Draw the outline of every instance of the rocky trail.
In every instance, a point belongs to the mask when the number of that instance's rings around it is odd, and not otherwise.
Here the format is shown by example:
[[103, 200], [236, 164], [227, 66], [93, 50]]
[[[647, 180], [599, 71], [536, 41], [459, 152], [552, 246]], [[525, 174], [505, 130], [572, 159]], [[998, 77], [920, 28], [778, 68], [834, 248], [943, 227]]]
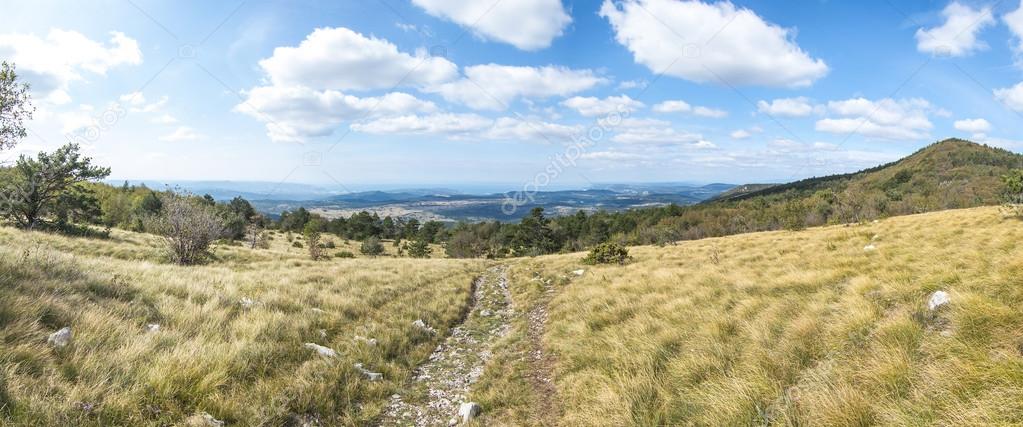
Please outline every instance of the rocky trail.
[[553, 381], [553, 368], [555, 361], [553, 356], [544, 349], [543, 341], [548, 317], [548, 304], [557, 292], [549, 279], [538, 278], [545, 289], [540, 299], [527, 314], [528, 325], [527, 330], [529, 345], [529, 355], [530, 369], [527, 375], [536, 395], [541, 397], [535, 403], [533, 410], [533, 421], [538, 425], [548, 425], [552, 420], [557, 419], [560, 412], [556, 388]]
[[415, 370], [412, 380], [402, 395], [394, 394], [381, 422], [381, 426], [440, 426], [457, 424], [463, 421], [461, 412], [474, 412], [466, 398], [472, 384], [476, 382], [483, 373], [485, 365], [492, 355], [491, 350], [495, 342], [508, 332], [513, 314], [505, 268], [499, 266], [488, 269], [476, 282], [467, 315], [461, 324], [451, 329], [450, 334], [435, 350], [426, 362]]

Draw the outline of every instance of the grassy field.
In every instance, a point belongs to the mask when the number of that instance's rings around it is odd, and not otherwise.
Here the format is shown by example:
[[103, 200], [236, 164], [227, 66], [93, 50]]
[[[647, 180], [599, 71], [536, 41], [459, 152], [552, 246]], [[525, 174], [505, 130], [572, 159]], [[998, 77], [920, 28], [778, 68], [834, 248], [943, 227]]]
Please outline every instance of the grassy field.
[[[483, 269], [482, 263], [456, 260], [345, 259], [311, 262], [304, 251], [291, 251], [280, 237], [270, 250], [251, 251], [241, 247], [219, 248], [217, 261], [207, 266], [180, 267], [163, 263], [158, 237], [115, 231], [108, 240], [75, 239], [0, 227], [0, 425], [166, 425], [200, 421], [204, 413], [233, 425], [282, 425], [288, 422], [318, 420], [324, 425], [364, 425], [379, 416], [390, 395], [404, 385], [413, 367], [424, 360], [460, 316], [468, 301], [471, 280]], [[56, 350], [47, 345], [47, 335], [67, 325], [73, 329], [71, 345]], [[338, 357], [326, 358], [303, 346], [307, 341], [335, 349]], [[354, 366], [355, 362], [384, 375], [382, 381], [368, 382]], [[438, 329], [436, 334], [411, 325], [417, 318]], [[159, 331], [148, 331], [148, 324], [159, 324]], [[374, 346], [356, 337], [376, 339]]]
[[[511, 278], [520, 313], [538, 303], [544, 280], [555, 288], [543, 343], [556, 359], [554, 378], [559, 408], [548, 409], [550, 417], [537, 421], [536, 403], [549, 397], [538, 395], [526, 379], [530, 370], [524, 317], [503, 344], [504, 356], [495, 359], [474, 395], [488, 406], [491, 424], [634, 425], [934, 425], [1023, 424], [1023, 221], [1002, 218], [998, 208], [981, 208], [893, 218], [874, 223], [786, 232], [769, 232], [689, 242], [675, 246], [631, 248], [634, 259], [628, 266], [580, 266], [581, 253], [514, 261]], [[939, 289], [951, 294], [951, 303], [935, 311], [927, 310], [928, 297]], [[585, 267], [581, 278], [570, 272]]]

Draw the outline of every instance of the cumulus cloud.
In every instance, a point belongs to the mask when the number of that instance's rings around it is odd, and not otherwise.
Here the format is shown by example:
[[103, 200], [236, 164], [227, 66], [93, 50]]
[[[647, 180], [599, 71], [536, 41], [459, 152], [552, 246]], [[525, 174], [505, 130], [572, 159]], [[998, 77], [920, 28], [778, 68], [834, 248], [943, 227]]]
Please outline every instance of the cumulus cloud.
[[316, 89], [351, 90], [389, 89], [399, 86], [418, 87], [437, 84], [457, 78], [457, 65], [443, 58], [430, 56], [424, 51], [418, 51], [413, 54], [402, 52], [392, 43], [384, 39], [368, 37], [347, 28], [317, 28], [296, 47], [277, 47], [271, 57], [261, 60], [259, 64], [274, 85], [285, 86], [304, 86]]
[[985, 119], [980, 118], [978, 119], [968, 119], [958, 120], [954, 122], [954, 128], [961, 131], [976, 134], [981, 134], [989, 132], [991, 129], [991, 124]]
[[[828, 67], [823, 60], [812, 58], [795, 43], [793, 31], [767, 22], [750, 9], [739, 8], [726, 0], [710, 4], [699, 1], [653, 0], [624, 0], [620, 2], [605, 0], [599, 13], [611, 23], [617, 41], [631, 51], [635, 61], [653, 71], [701, 83], [723, 81], [730, 85], [750, 85], [796, 87], [808, 86], [828, 73]], [[684, 52], [684, 57], [679, 59], [679, 52]]]
[[816, 130], [829, 133], [846, 134], [854, 133], [869, 137], [899, 140], [916, 140], [928, 137], [928, 132], [933, 126], [928, 117], [929, 112], [934, 110], [925, 99], [906, 99], [896, 100], [888, 98], [874, 101], [863, 98], [855, 98], [846, 100], [829, 102], [827, 108], [830, 113], [836, 116], [822, 119], [816, 122]]
[[643, 103], [632, 99], [626, 95], [612, 96], [602, 99], [594, 97], [576, 97], [570, 98], [562, 102], [561, 105], [575, 110], [581, 115], [589, 117], [600, 116], [605, 116], [614, 113], [626, 113], [634, 111], [644, 107]]
[[758, 111], [773, 117], [789, 117], [791, 118], [808, 116], [814, 112], [814, 107], [806, 97], [799, 97], [795, 98], [786, 98], [776, 99], [770, 102], [762, 100], [757, 103]]
[[365, 123], [356, 123], [351, 126], [353, 130], [365, 133], [380, 134], [429, 135], [446, 135], [451, 136], [468, 134], [482, 131], [493, 124], [493, 120], [474, 114], [461, 114], [442, 113], [429, 115], [407, 115], [381, 118]]
[[693, 106], [682, 100], [669, 100], [657, 104], [652, 107], [652, 110], [659, 113], [690, 113], [697, 116], [708, 118], [722, 118], [728, 116], [728, 112], [723, 110], [702, 106]]
[[994, 92], [995, 97], [1004, 104], [1011, 109], [1018, 112], [1023, 112], [1023, 83], [1019, 83], [1014, 86], [1009, 88], [996, 89]]
[[1003, 21], [1009, 28], [1015, 38], [1016, 44], [1015, 49], [1018, 54], [1023, 54], [1023, 1], [1021, 1], [1019, 7], [1014, 11], [1003, 16]]
[[982, 29], [995, 23], [990, 7], [975, 9], [955, 1], [947, 6], [942, 12], [945, 21], [943, 25], [929, 29], [920, 29], [916, 32], [917, 46], [919, 51], [936, 55], [959, 56], [964, 56], [987, 47], [985, 43], [979, 40], [977, 36]]
[[353, 124], [352, 129], [359, 132], [383, 135], [428, 135], [443, 136], [454, 139], [474, 138], [496, 140], [508, 140], [538, 142], [553, 142], [569, 140], [573, 136], [583, 131], [582, 126], [571, 126], [524, 118], [502, 117], [494, 120], [472, 113], [464, 114], [440, 113], [429, 115], [409, 115], [393, 117], [384, 117], [364, 123]]
[[563, 34], [564, 28], [573, 21], [559, 0], [521, 0], [492, 2], [488, 1], [444, 0], [413, 0], [413, 4], [417, 5], [431, 15], [449, 20], [469, 29], [484, 39], [494, 40], [512, 45], [520, 49], [531, 51], [549, 47], [554, 39]]
[[739, 140], [746, 139], [752, 136], [752, 134], [748, 131], [743, 129], [739, 129], [734, 131], [729, 134], [731, 138]]
[[72, 82], [86, 80], [88, 74], [103, 76], [111, 69], [124, 65], [137, 65], [142, 63], [142, 54], [137, 41], [120, 32], [111, 32], [109, 41], [105, 43], [95, 41], [78, 32], [56, 29], [51, 29], [45, 39], [32, 34], [0, 34], [0, 58], [17, 64], [19, 76], [33, 85], [33, 91], [42, 94], [55, 104], [64, 104], [71, 101], [67, 91]]
[[568, 96], [608, 82], [606, 78], [599, 76], [591, 70], [578, 70], [557, 66], [532, 67], [528, 66], [512, 66], [493, 64], [483, 64], [464, 68], [465, 77], [460, 80], [432, 86], [426, 89], [427, 92], [439, 93], [447, 101], [460, 103], [477, 110], [505, 110], [518, 98], [545, 98], [553, 96]]
[[389, 115], [399, 115], [418, 112], [434, 112], [437, 108], [432, 102], [424, 101], [406, 93], [394, 92], [377, 97], [358, 97], [333, 90], [316, 90], [302, 86], [265, 86], [255, 88], [247, 92], [245, 102], [236, 106], [235, 110], [264, 122], [271, 139], [278, 142], [301, 142], [310, 138], [328, 136], [345, 121]]
[[612, 141], [629, 144], [694, 144], [703, 141], [703, 136], [699, 134], [679, 131], [671, 127], [642, 127], [640, 128], [630, 128], [624, 129], [617, 133], [612, 137]]

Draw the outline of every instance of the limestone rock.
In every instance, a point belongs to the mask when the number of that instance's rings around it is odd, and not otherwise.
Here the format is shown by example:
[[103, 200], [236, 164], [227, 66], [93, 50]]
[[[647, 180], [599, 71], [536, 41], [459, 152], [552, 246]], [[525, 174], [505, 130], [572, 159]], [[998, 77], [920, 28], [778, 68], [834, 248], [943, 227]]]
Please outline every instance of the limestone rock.
[[336, 357], [336, 352], [332, 349], [313, 343], [305, 343], [303, 347], [314, 350], [321, 356], [331, 358]]
[[70, 342], [72, 338], [72, 332], [70, 327], [65, 327], [50, 335], [49, 334], [47, 341], [50, 345], [54, 347], [61, 348], [67, 346]]
[[950, 297], [948, 293], [940, 290], [933, 293], [929, 299], [928, 304], [928, 309], [933, 311], [949, 303], [950, 301]]
[[462, 423], [468, 423], [477, 417], [481, 413], [482, 409], [478, 403], [474, 402], [467, 402], [461, 404], [459, 408], [458, 415], [462, 419]]

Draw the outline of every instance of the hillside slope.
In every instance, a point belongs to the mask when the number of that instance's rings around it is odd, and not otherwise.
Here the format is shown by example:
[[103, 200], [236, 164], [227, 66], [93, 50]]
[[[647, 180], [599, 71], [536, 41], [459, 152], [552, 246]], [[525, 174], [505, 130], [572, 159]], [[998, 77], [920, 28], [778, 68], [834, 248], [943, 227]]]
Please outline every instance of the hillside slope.
[[937, 197], [933, 202], [940, 203], [942, 208], [954, 208], [997, 203], [1001, 186], [1000, 177], [1011, 169], [1023, 167], [1023, 156], [1006, 150], [990, 147], [959, 139], [947, 139], [928, 146], [901, 160], [855, 173], [808, 179], [785, 184], [776, 185], [753, 191], [725, 194], [714, 201], [742, 200], [760, 197], [781, 195], [788, 199], [805, 197], [821, 190], [831, 190], [835, 192], [853, 191], [865, 194], [880, 192], [893, 201]]
[[[210, 265], [185, 267], [164, 263], [158, 237], [115, 230], [107, 240], [72, 238], [0, 227], [0, 426], [108, 425], [113, 426], [212, 425], [202, 420], [205, 414], [232, 425], [367, 425], [380, 416], [394, 394], [406, 384], [415, 366], [425, 361], [453, 324], [459, 322], [470, 299], [473, 278], [482, 270], [482, 262], [465, 260], [341, 259], [314, 262], [279, 235], [273, 249], [254, 251], [234, 246], [218, 248], [216, 261]], [[70, 326], [73, 340], [64, 348], [48, 346], [47, 335]], [[321, 345], [337, 352], [335, 357], [324, 357], [305, 343]], [[354, 364], [383, 374], [379, 381], [370, 381]], [[436, 331], [429, 331], [412, 324], [419, 318]]]
[[[553, 381], [562, 415], [552, 412], [560, 425], [1003, 425], [1023, 422], [1023, 221], [1003, 218], [998, 208], [988, 207], [905, 216], [859, 225], [758, 233], [681, 243], [675, 246], [632, 248], [633, 261], [625, 266], [582, 266], [580, 253], [518, 260], [512, 267], [513, 294], [520, 300], [519, 312], [528, 312], [549, 299], [542, 343], [554, 362]], [[489, 420], [498, 425], [528, 424], [538, 403], [550, 399], [529, 383], [529, 359], [509, 355], [492, 365], [476, 395], [489, 410]], [[952, 302], [933, 311], [927, 305], [935, 291], [947, 291]], [[509, 339], [504, 348], [522, 355], [531, 351], [528, 339]], [[580, 277], [572, 271], [586, 269]]]

